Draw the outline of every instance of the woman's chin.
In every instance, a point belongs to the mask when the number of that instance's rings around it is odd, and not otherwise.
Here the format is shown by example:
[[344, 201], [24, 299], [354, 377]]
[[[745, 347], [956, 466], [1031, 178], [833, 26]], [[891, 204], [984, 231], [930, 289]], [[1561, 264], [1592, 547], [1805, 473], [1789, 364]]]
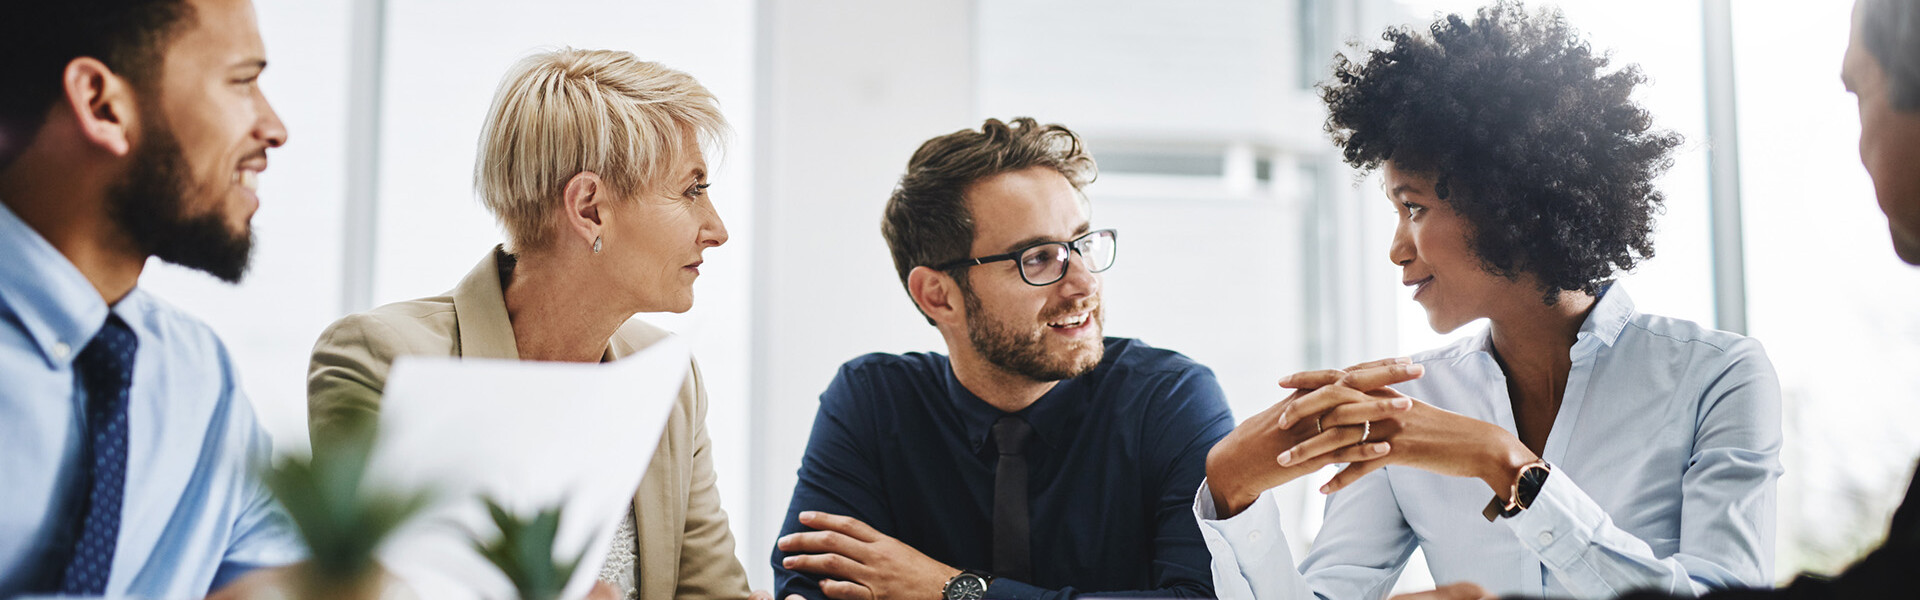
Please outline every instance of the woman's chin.
[[1448, 315], [1439, 314], [1429, 310], [1428, 312], [1429, 324], [1433, 331], [1439, 334], [1444, 335], [1452, 333], [1461, 327], [1472, 321], [1472, 319], [1462, 319]]
[[690, 292], [680, 298], [677, 298], [666, 303], [666, 306], [655, 312], [684, 313], [689, 311], [693, 308], [694, 302]]
[[695, 305], [692, 289], [684, 289], [649, 295], [638, 302], [639, 309], [635, 313], [686, 313]]

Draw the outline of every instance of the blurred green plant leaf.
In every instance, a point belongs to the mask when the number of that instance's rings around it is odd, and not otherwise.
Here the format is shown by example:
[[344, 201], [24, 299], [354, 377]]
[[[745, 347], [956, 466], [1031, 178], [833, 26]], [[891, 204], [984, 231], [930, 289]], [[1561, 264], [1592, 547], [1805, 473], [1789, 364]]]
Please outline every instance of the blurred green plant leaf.
[[570, 560], [558, 561], [553, 557], [562, 513], [560, 506], [541, 510], [530, 518], [522, 518], [511, 513], [492, 498], [482, 498], [501, 535], [490, 541], [474, 536], [475, 548], [505, 574], [514, 585], [521, 600], [556, 600], [588, 551], [584, 548]]
[[373, 439], [373, 427], [363, 426], [342, 429], [339, 434], [316, 439], [313, 458], [284, 457], [262, 475], [266, 484], [289, 514], [309, 548], [310, 557], [306, 567], [310, 581], [307, 585], [348, 586], [369, 576], [375, 563], [375, 553], [385, 538], [426, 505], [432, 495], [428, 491], [395, 492], [384, 490], [369, 494], [362, 486]]

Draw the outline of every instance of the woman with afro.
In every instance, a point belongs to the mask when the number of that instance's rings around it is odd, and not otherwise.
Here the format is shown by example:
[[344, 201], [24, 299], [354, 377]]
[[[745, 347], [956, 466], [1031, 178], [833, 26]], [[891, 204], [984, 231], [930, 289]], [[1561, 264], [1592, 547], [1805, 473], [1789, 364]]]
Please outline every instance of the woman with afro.
[[[1773, 368], [1757, 340], [1639, 311], [1615, 277], [1653, 255], [1652, 222], [1664, 199], [1654, 184], [1681, 138], [1658, 128], [1630, 95], [1646, 78], [1633, 66], [1613, 70], [1554, 10], [1534, 13], [1504, 1], [1468, 16], [1450, 15], [1423, 32], [1395, 28], [1383, 36], [1391, 44], [1355, 62], [1340, 58], [1321, 92], [1330, 112], [1326, 127], [1352, 167], [1383, 172], [1384, 194], [1399, 218], [1388, 254], [1436, 331], [1445, 333], [1484, 318], [1488, 329], [1441, 348], [1341, 371], [1307, 372], [1282, 381], [1297, 393], [1244, 423], [1213, 449], [1196, 507], [1211, 552], [1217, 592], [1223, 597], [1378, 599], [1387, 595], [1415, 548], [1422, 548], [1436, 582], [1503, 595], [1605, 598], [1642, 588], [1690, 597], [1711, 589], [1769, 585], [1773, 571], [1775, 489], [1780, 470], [1780, 392]], [[1269, 489], [1334, 462], [1349, 463], [1322, 491], [1332, 493], [1312, 552], [1295, 569]]]

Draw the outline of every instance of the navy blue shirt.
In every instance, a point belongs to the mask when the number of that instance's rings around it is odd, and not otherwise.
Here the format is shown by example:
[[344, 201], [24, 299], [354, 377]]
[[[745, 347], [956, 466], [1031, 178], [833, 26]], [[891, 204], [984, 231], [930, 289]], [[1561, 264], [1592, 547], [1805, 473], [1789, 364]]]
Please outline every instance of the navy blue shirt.
[[[1214, 597], [1209, 555], [1190, 507], [1204, 475], [1207, 451], [1233, 428], [1233, 418], [1212, 372], [1184, 356], [1131, 339], [1106, 338], [1104, 360], [1089, 374], [1063, 381], [1019, 414], [1034, 428], [1028, 451], [1033, 582], [996, 578], [986, 593], [994, 599], [1064, 599], [1083, 593], [1164, 597]], [[897, 355], [875, 353], [847, 362], [823, 394], [781, 535], [805, 531], [797, 514], [811, 510], [855, 517], [952, 568], [991, 571], [992, 503], [997, 456], [990, 426], [1004, 414], [960, 385], [945, 355], [916, 353]], [[813, 576], [782, 569], [783, 552], [775, 547], [772, 558], [778, 599], [796, 593], [812, 599], [824, 598]]]

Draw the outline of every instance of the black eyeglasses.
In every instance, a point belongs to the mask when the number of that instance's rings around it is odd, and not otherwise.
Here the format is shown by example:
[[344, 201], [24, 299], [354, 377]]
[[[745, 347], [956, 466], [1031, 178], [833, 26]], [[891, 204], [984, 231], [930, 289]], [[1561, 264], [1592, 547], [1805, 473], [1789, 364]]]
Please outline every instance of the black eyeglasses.
[[1022, 280], [1031, 286], [1048, 286], [1063, 279], [1067, 271], [1071, 254], [1079, 253], [1086, 259], [1088, 272], [1098, 273], [1109, 269], [1114, 263], [1117, 250], [1117, 232], [1112, 229], [1103, 229], [1087, 233], [1071, 241], [1037, 243], [1013, 252], [976, 258], [959, 259], [934, 268], [942, 271], [1017, 259]]

